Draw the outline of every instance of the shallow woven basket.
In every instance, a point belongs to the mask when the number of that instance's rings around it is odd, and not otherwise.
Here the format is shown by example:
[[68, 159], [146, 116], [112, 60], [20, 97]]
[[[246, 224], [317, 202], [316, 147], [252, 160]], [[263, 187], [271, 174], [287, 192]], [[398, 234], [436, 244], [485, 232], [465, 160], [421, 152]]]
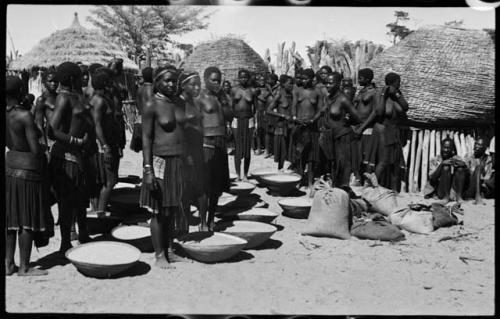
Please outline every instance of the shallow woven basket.
[[257, 182], [263, 185], [266, 185], [266, 181], [262, 178], [266, 176], [278, 174], [278, 173], [279, 172], [274, 169], [262, 168], [264, 169], [259, 169], [255, 170], [250, 173], [252, 177], [256, 179]]
[[216, 224], [214, 230], [239, 237], [247, 241], [248, 242], [245, 247], [245, 249], [249, 249], [257, 247], [261, 245], [269, 239], [277, 230], [277, 228], [269, 224], [252, 221], [227, 221]]
[[132, 215], [139, 214], [144, 214], [148, 212], [139, 206], [140, 194], [140, 188], [133, 187], [135, 188], [121, 188], [112, 190], [109, 202], [112, 211], [122, 216]]
[[[196, 260], [208, 263], [213, 263], [223, 261], [231, 258], [239, 253], [246, 245], [247, 241], [241, 238], [232, 235], [215, 232], [214, 233], [204, 232], [195, 232], [180, 237], [177, 241], [187, 254]], [[216, 244], [206, 245], [199, 243], [203, 240], [216, 235], [223, 242]]]
[[[237, 196], [242, 196], [250, 194], [254, 190], [256, 186], [254, 184], [247, 182], [233, 182], [231, 186], [229, 192], [230, 193]], [[244, 186], [240, 188], [235, 188], [239, 186]]]
[[120, 175], [118, 178], [118, 182], [134, 184], [137, 185], [137, 184], [141, 183], [141, 179], [139, 176], [135, 175]]
[[105, 234], [109, 233], [112, 229], [120, 224], [124, 219], [113, 215], [109, 212], [106, 212], [106, 216], [100, 217], [96, 215], [91, 213], [87, 213], [87, 227], [89, 234], [93, 235], [98, 234]]
[[[72, 248], [68, 250], [65, 254], [65, 256], [79, 271], [85, 275], [98, 278], [108, 278], [118, 274], [132, 267], [140, 258], [141, 252], [136, 248], [131, 245], [125, 243], [115, 242], [99, 241], [101, 242], [93, 242], [80, 245]], [[130, 262], [118, 264], [109, 265], [105, 265], [94, 263], [87, 263], [72, 259], [71, 256], [72, 252], [93, 245], [105, 245], [113, 242], [113, 245], [110, 245], [110, 249], [115, 249], [120, 245], [132, 251], [135, 256]]]
[[291, 205], [288, 203], [289, 199], [283, 199], [278, 202], [278, 203], [283, 210], [283, 216], [285, 216], [298, 219], [307, 219], [309, 215], [311, 208], [311, 206], [299, 206]]
[[[297, 186], [301, 181], [301, 176], [297, 174], [275, 174], [273, 175], [268, 175], [263, 177], [264, 182], [272, 194], [273, 193], [280, 195], [287, 195], [291, 193]], [[273, 179], [279, 176], [286, 176], [286, 177], [290, 176], [296, 178], [292, 181], [278, 181]]]
[[245, 220], [266, 223], [270, 223], [279, 215], [269, 210], [270, 209], [256, 207], [258, 208], [253, 208], [248, 210], [242, 211], [230, 211], [226, 213], [220, 215], [221, 218], [225, 220]]
[[[111, 234], [114, 239], [120, 242], [126, 243], [131, 245], [135, 247], [141, 251], [142, 252], [153, 252], [154, 250], [152, 243], [151, 235], [133, 239], [122, 239], [116, 236], [115, 233], [118, 230], [127, 227], [131, 227], [131, 226], [125, 225], [121, 225], [116, 227], [111, 230]], [[132, 225], [133, 228], [134, 227], [140, 227], [149, 229], [149, 227], [143, 226]]]

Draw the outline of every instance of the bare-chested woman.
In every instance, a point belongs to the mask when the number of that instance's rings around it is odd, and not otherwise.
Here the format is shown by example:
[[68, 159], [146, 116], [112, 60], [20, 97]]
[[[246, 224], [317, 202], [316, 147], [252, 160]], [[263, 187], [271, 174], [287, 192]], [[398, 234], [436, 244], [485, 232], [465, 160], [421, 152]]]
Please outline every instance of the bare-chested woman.
[[[274, 122], [275, 118], [272, 116], [265, 116], [266, 128], [265, 142], [266, 158], [270, 157], [274, 155], [274, 133], [275, 129]], [[280, 85], [278, 82], [278, 76], [273, 73], [268, 75], [266, 83], [266, 90], [271, 93], [267, 95], [267, 106], [273, 101], [280, 90]]]
[[204, 158], [205, 162], [205, 189], [207, 200], [208, 216], [203, 216], [200, 210], [201, 228], [204, 229], [213, 230], [215, 213], [218, 203], [219, 196], [224, 192], [229, 190], [229, 172], [225, 133], [225, 122], [232, 120], [232, 115], [231, 108], [227, 100], [222, 97], [222, 93], [220, 88], [221, 82], [221, 71], [216, 67], [208, 67], [204, 72], [205, 91], [202, 92], [197, 100], [202, 114]]
[[[19, 104], [22, 96], [22, 80], [15, 76], [7, 76], [5, 80], [6, 110], [6, 145], [9, 149], [5, 155], [5, 184], [6, 190], [5, 220], [6, 224], [5, 233], [6, 246], [5, 257], [5, 267], [6, 275], [12, 275], [17, 271], [19, 276], [28, 276], [47, 275], [47, 271], [30, 267], [30, 257], [35, 232], [53, 230], [53, 225], [47, 193], [48, 189], [44, 173], [43, 163], [45, 160], [43, 150], [39, 145], [37, 131], [33, 116], [30, 111]], [[19, 235], [20, 261], [19, 268], [15, 265], [14, 259], [17, 235]]]
[[368, 68], [358, 70], [358, 83], [362, 88], [355, 96], [353, 102], [360, 116], [362, 123], [356, 126], [354, 131], [356, 139], [357, 151], [353, 165], [356, 177], [360, 183], [364, 178], [364, 173], [371, 173], [374, 171], [376, 163], [381, 159], [377, 159], [378, 150], [377, 147], [376, 135], [373, 135], [373, 127], [375, 123], [374, 118], [370, 117], [375, 110], [375, 107], [377, 90], [373, 82], [374, 74], [372, 70]]
[[319, 161], [319, 132], [317, 126], [316, 120], [320, 117], [323, 106], [323, 95], [320, 90], [314, 87], [312, 81], [315, 75], [313, 69], [305, 69], [301, 74], [303, 79], [302, 83], [302, 87], [298, 87], [294, 92], [293, 96], [292, 111], [292, 119], [299, 124], [291, 135], [294, 140], [294, 144], [300, 158], [301, 166], [301, 171], [304, 173], [303, 164], [306, 163], [307, 174], [308, 178], [308, 190], [312, 191], [313, 180], [314, 176], [313, 165]]
[[110, 70], [106, 68], [101, 68], [96, 71], [92, 77], [92, 85], [95, 92], [89, 102], [95, 127], [95, 134], [99, 151], [97, 155], [97, 179], [100, 186], [96, 212], [99, 214], [105, 213], [111, 192], [118, 179], [118, 170], [119, 154], [118, 135], [113, 102], [110, 94], [113, 85]]
[[[120, 159], [123, 155], [123, 150], [125, 147], [126, 142], [125, 129], [125, 122], [123, 112], [123, 101], [126, 100], [128, 93], [124, 84], [123, 69], [123, 59], [119, 58], [114, 58], [108, 67], [113, 71], [113, 88], [112, 92], [114, 108], [115, 116], [115, 122], [117, 126], [118, 140]], [[118, 163], [119, 166], [119, 160]]]
[[60, 251], [64, 252], [72, 247], [70, 235], [73, 218], [76, 216], [79, 230], [78, 238], [81, 243], [90, 241], [86, 226], [86, 211], [89, 201], [84, 168], [84, 151], [87, 146], [93, 128], [89, 123], [90, 113], [86, 106], [82, 91], [81, 78], [81, 71], [75, 63], [65, 62], [56, 67], [56, 76], [60, 84], [60, 88], [55, 105], [55, 109], [50, 122], [49, 136], [56, 141], [51, 149], [50, 158], [50, 168], [58, 204], [61, 235], [61, 242]]
[[386, 98], [385, 109], [383, 115], [382, 125], [384, 125], [385, 138], [384, 153], [383, 161], [377, 165], [376, 172], [379, 183], [383, 186], [398, 192], [401, 190], [401, 183], [406, 167], [402, 149], [402, 141], [400, 135], [400, 131], [398, 126], [402, 118], [404, 118], [409, 108], [408, 102], [406, 100], [400, 90], [401, 79], [399, 75], [391, 72], [386, 75], [385, 82], [387, 88], [385, 91]]
[[325, 107], [329, 125], [331, 129], [331, 133], [333, 138], [334, 156], [334, 163], [331, 175], [335, 187], [348, 187], [351, 173], [353, 172], [352, 163], [352, 159], [356, 150], [353, 146], [353, 139], [354, 141], [353, 131], [350, 124], [346, 118], [346, 114], [349, 114], [352, 122], [359, 123], [360, 119], [358, 112], [352, 104], [348, 97], [343, 94], [340, 90], [341, 74], [336, 71], [327, 76], [326, 85], [329, 94], [327, 98]]
[[177, 69], [172, 66], [165, 66], [155, 70], [153, 81], [155, 95], [145, 106], [143, 110], [142, 132], [144, 173], [141, 194], [140, 205], [152, 213], [151, 226], [151, 231], [153, 246], [155, 251], [156, 265], [161, 268], [173, 268], [170, 264], [178, 259], [173, 252], [172, 245], [176, 230], [175, 226], [176, 218], [181, 214], [180, 210], [183, 196], [185, 179], [184, 174], [184, 167], [186, 159], [186, 142], [184, 128], [185, 113], [176, 100], [178, 75]]
[[257, 91], [256, 110], [256, 144], [255, 151], [256, 155], [260, 155], [265, 145], [266, 127], [265, 115], [267, 104], [268, 96], [272, 93], [267, 90], [265, 80], [265, 74], [256, 74], [256, 85]]
[[59, 83], [56, 78], [54, 69], [48, 69], [44, 77], [44, 84], [45, 90], [40, 97], [38, 97], [36, 101], [35, 112], [35, 121], [36, 125], [42, 134], [41, 142], [42, 146], [47, 150], [45, 151], [50, 151], [50, 147], [53, 145], [54, 141], [48, 139], [47, 134], [50, 121], [55, 107], [55, 103], [57, 96], [57, 91]]
[[[197, 206], [201, 216], [206, 216], [207, 206], [204, 177], [206, 172], [203, 149], [203, 136], [202, 115], [199, 104], [195, 99], [199, 96], [201, 89], [201, 81], [198, 72], [185, 72], [180, 75], [179, 80], [179, 86], [182, 92], [180, 97], [185, 103], [185, 111], [186, 117], [185, 132], [187, 144], [187, 153], [189, 157], [189, 162], [187, 166], [186, 191], [184, 194], [184, 209], [188, 210], [191, 204]], [[201, 221], [199, 228], [200, 231], [208, 231], [206, 218], [200, 219]]]
[[274, 132], [274, 160], [278, 165], [278, 170], [283, 170], [284, 161], [287, 157], [288, 147], [288, 141], [290, 134], [289, 120], [291, 119], [291, 107], [293, 100], [293, 84], [294, 82], [292, 77], [283, 74], [280, 78], [281, 89], [277, 94], [275, 98], [269, 105], [267, 109], [267, 114], [276, 118], [274, 122], [275, 129]]
[[130, 147], [133, 151], [138, 152], [142, 150], [142, 116], [144, 107], [153, 96], [153, 70], [151, 67], [147, 67], [142, 70], [142, 77], [143, 81], [141, 86], [137, 89], [136, 100], [136, 105], [138, 113], [133, 128], [133, 132], [130, 144]]
[[[235, 153], [234, 157], [236, 174], [238, 180], [247, 180], [248, 171], [250, 166], [251, 154], [251, 148], [254, 126], [255, 128], [255, 122], [254, 118], [257, 95], [255, 89], [251, 87], [249, 83], [250, 77], [249, 71], [243, 69], [238, 72], [238, 77], [239, 85], [232, 89], [232, 104], [233, 112], [235, 117], [232, 123], [232, 127], [235, 138]], [[241, 173], [241, 164], [242, 158], [244, 161], [244, 170], [243, 179]]]

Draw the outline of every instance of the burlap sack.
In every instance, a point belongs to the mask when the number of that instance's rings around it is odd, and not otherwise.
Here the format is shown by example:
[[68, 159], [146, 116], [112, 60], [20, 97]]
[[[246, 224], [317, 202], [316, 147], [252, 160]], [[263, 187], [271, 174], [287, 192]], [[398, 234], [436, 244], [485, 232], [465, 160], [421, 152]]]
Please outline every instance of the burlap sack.
[[414, 233], [425, 234], [429, 234], [434, 230], [433, 221], [433, 216], [431, 211], [414, 211], [407, 207], [406, 208], [402, 208], [392, 213], [389, 217], [391, 223], [407, 231]]
[[349, 195], [343, 190], [338, 188], [324, 187], [315, 193], [310, 213], [307, 222], [306, 228], [301, 234], [322, 237], [329, 237], [341, 239], [346, 239], [350, 238], [349, 223], [350, 225], [349, 202]]

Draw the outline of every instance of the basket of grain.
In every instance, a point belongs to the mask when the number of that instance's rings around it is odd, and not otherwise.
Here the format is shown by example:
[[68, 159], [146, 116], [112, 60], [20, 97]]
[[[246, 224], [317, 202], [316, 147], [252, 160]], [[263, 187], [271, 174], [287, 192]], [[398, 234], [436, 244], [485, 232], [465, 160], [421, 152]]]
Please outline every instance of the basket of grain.
[[115, 216], [110, 212], [103, 212], [87, 211], [86, 218], [87, 216], [87, 227], [89, 234], [93, 235], [98, 234], [104, 234], [108, 233], [115, 227], [121, 223], [124, 219], [116, 216]]
[[140, 192], [142, 191], [138, 188], [134, 187], [126, 188], [113, 189], [111, 193], [109, 203], [112, 211], [122, 216], [133, 215], [142, 215], [147, 214], [147, 210], [144, 209], [139, 206]]
[[118, 183], [125, 183], [132, 184], [136, 185], [141, 183], [141, 179], [139, 176], [135, 175], [119, 175], [118, 179]]
[[232, 219], [241, 220], [245, 220], [259, 222], [267, 223], [271, 223], [279, 214], [273, 212], [268, 209], [264, 208], [252, 208], [248, 210], [240, 210], [230, 211], [226, 213], [220, 215], [221, 218], [225, 220], [234, 220]]
[[111, 234], [113, 238], [121, 242], [127, 243], [132, 245], [137, 248], [142, 252], [152, 252], [154, 251], [151, 238], [151, 232], [149, 227], [136, 225], [121, 225], [112, 229]]
[[256, 187], [253, 183], [246, 182], [240, 181], [242, 182], [236, 182], [232, 183], [229, 192], [230, 193], [237, 196], [247, 195], [251, 193], [255, 188]]
[[269, 239], [277, 230], [277, 228], [271, 225], [264, 223], [252, 221], [240, 221], [228, 221], [219, 223], [215, 225], [214, 230], [219, 232], [228, 234], [236, 236], [242, 238], [247, 241], [245, 249], [249, 249], [254, 248], [259, 246]]
[[65, 254], [66, 258], [82, 273], [85, 275], [98, 278], [108, 278], [118, 274], [132, 267], [140, 258], [141, 252], [133, 246], [125, 243], [109, 241], [98, 241], [80, 245], [69, 249]]
[[269, 190], [274, 193], [281, 195], [287, 195], [291, 193], [301, 181], [301, 176], [297, 174], [281, 173], [282, 174], [277, 174], [265, 176], [264, 175], [263, 179]]
[[307, 219], [309, 215], [311, 209], [312, 203], [312, 198], [287, 198], [279, 201], [278, 203], [283, 210], [283, 215], [288, 217], [300, 219]]
[[246, 245], [247, 241], [241, 238], [232, 235], [215, 232], [194, 232], [180, 237], [176, 241], [191, 258], [202, 262], [211, 263], [223, 261], [231, 258], [238, 254]]
[[266, 181], [262, 178], [266, 176], [278, 174], [278, 172], [276, 169], [270, 168], [260, 168], [262, 169], [257, 169], [253, 171], [250, 173], [252, 177], [256, 179], [258, 183], [262, 184], [266, 184]]

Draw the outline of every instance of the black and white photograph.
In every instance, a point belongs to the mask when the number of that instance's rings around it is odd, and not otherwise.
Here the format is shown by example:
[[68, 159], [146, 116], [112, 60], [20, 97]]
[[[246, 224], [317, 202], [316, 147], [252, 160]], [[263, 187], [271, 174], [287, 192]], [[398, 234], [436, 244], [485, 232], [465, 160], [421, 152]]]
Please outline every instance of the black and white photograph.
[[495, 314], [495, 26], [497, 1], [466, 0], [458, 7], [414, 6], [402, 0], [401, 6], [373, 6], [371, 1], [355, 1], [358, 6], [310, 5], [314, 1], [290, 0], [284, 5], [270, 5], [260, 1], [171, 1], [148, 4], [50, 4], [7, 4], [5, 36], [5, 312], [12, 314], [114, 314], [177, 315], [187, 319], [207, 315], [250, 318], [261, 315], [341, 316], [402, 315], [491, 316]]

